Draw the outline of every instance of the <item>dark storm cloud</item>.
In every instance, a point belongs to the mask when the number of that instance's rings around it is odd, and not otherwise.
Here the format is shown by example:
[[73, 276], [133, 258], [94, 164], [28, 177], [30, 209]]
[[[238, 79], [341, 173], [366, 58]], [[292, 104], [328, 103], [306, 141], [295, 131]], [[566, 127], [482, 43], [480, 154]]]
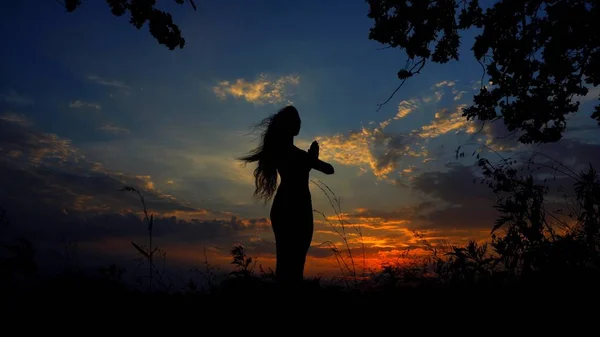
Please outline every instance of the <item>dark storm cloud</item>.
[[426, 172], [417, 176], [411, 186], [417, 191], [421, 192], [434, 200], [435, 206], [428, 203], [430, 207], [416, 214], [415, 221], [423, 223], [418, 227], [442, 229], [467, 229], [490, 228], [497, 215], [496, 211], [493, 207], [492, 193], [485, 184], [480, 184], [472, 168], [456, 164], [449, 165], [449, 170], [444, 172]]

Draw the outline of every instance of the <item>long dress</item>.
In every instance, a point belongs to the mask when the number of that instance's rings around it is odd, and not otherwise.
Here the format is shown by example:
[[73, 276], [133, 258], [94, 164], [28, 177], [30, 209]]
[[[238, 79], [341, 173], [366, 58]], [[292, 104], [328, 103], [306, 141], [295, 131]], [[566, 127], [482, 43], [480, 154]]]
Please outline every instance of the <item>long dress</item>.
[[276, 243], [276, 278], [279, 283], [291, 285], [302, 283], [306, 256], [312, 240], [314, 226], [312, 202], [309, 187], [309, 174], [311, 167], [308, 153], [294, 146], [289, 151], [285, 151], [285, 156], [277, 161], [277, 171], [282, 178], [273, 201], [270, 217]]

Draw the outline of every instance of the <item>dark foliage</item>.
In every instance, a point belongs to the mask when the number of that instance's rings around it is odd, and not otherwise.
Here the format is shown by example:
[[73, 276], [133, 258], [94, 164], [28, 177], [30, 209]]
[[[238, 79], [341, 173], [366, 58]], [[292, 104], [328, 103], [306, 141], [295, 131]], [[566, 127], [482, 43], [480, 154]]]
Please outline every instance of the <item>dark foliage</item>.
[[[151, 35], [156, 39], [159, 44], [164, 45], [170, 50], [174, 50], [176, 47], [183, 48], [186, 43], [179, 28], [173, 21], [172, 15], [170, 13], [157, 9], [155, 0], [105, 0], [114, 16], [120, 17], [129, 13], [129, 22], [139, 30], [147, 21], [149, 29]], [[82, 4], [81, 0], [64, 0], [64, 5], [67, 12], [73, 12]], [[176, 4], [184, 4], [185, 0], [174, 0]], [[188, 0], [195, 11], [196, 6], [193, 0]]]
[[[597, 0], [526, 0], [520, 1], [504, 0], [496, 1], [491, 7], [484, 10], [478, 0], [441, 0], [425, 1], [397, 0], [366, 0], [371, 8], [367, 16], [375, 22], [369, 33], [370, 39], [405, 51], [408, 57], [406, 68], [399, 71], [398, 76], [403, 82], [421, 71], [427, 61], [443, 64], [459, 58], [458, 49], [461, 42], [460, 31], [472, 28], [480, 29], [471, 50], [484, 69], [492, 85], [482, 86], [479, 93], [474, 96], [473, 104], [464, 110], [463, 116], [485, 122], [502, 119], [509, 130], [520, 134], [519, 140], [524, 143], [543, 143], [559, 141], [566, 126], [566, 115], [579, 111], [579, 102], [573, 100], [576, 96], [587, 95], [589, 86], [599, 86], [600, 79], [600, 6]], [[592, 117], [600, 122], [600, 105], [596, 105]]]

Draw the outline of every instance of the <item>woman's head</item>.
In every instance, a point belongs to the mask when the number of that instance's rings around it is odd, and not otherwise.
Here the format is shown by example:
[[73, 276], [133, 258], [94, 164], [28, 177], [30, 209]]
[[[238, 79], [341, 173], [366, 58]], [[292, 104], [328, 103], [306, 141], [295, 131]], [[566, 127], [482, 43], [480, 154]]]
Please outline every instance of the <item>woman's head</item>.
[[276, 114], [271, 117], [271, 121], [269, 127], [271, 127], [273, 132], [279, 133], [282, 137], [297, 136], [299, 133], [301, 125], [301, 120], [298, 111], [293, 105], [289, 105], [279, 110]]
[[301, 120], [297, 109], [293, 106], [289, 105], [281, 109], [276, 113], [262, 120], [258, 127], [263, 128], [260, 145], [250, 152], [250, 154], [241, 158], [245, 163], [258, 162], [257, 168], [254, 170], [255, 184], [255, 190], [254, 195], [267, 201], [272, 197], [276, 190], [277, 180], [276, 159], [282, 147], [288, 145], [289, 140], [293, 137], [298, 135], [301, 127]]

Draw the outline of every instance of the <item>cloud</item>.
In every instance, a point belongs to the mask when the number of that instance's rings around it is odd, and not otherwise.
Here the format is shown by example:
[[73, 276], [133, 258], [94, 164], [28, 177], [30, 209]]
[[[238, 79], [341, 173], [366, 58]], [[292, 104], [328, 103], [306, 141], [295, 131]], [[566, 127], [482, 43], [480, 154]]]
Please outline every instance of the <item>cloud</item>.
[[443, 109], [437, 112], [436, 113], [433, 120], [428, 124], [422, 126], [420, 131], [417, 133], [420, 138], [435, 138], [453, 132], [457, 132], [464, 131], [468, 133], [474, 133], [476, 130], [475, 123], [469, 121], [464, 117], [462, 115], [462, 111], [467, 105], [457, 105], [453, 113], [448, 113], [448, 109]]
[[[17, 232], [11, 233], [31, 239], [43, 260], [50, 250], [62, 248], [61, 235], [78, 245], [82, 253], [91, 256], [85, 263], [95, 267], [114, 262], [125, 265], [136, 253], [129, 241], [143, 243], [147, 234], [145, 225], [142, 221], [142, 206], [137, 194], [118, 190], [125, 185], [135, 186], [143, 194], [149, 212], [154, 214], [154, 244], [167, 251], [170, 266], [186, 266], [185, 271], [202, 261], [202, 248], [206, 246], [212, 263], [229, 264], [228, 250], [236, 243], [244, 244], [251, 256], [258, 256], [264, 267], [274, 267], [274, 241], [268, 218], [262, 216], [244, 217], [232, 212], [196, 207], [161, 190], [157, 182], [164, 180], [142, 172], [124, 173], [113, 171], [90, 159], [69, 140], [53, 134], [39, 132], [29, 127], [0, 119], [0, 157], [3, 162], [0, 166], [0, 204], [9, 211]], [[400, 249], [419, 245], [413, 241], [410, 226], [411, 209], [387, 212], [359, 209], [349, 213], [346, 218], [351, 221], [349, 238], [354, 253], [362, 254], [362, 249], [357, 248], [363, 241], [368, 264], [379, 265], [381, 258], [393, 256]], [[316, 231], [307, 264], [307, 273], [331, 273], [335, 271], [335, 260], [328, 245], [320, 245], [327, 241], [340, 245], [340, 237], [317, 216]], [[358, 224], [364, 229], [362, 241], [356, 234]], [[179, 180], [189, 182], [184, 176], [174, 180], [179, 184]], [[47, 265], [56, 265], [56, 261], [47, 261]], [[441, 232], [430, 235], [442, 236]]]
[[56, 134], [46, 133], [38, 133], [29, 128], [30, 124], [12, 120], [4, 119], [0, 119], [0, 145], [1, 151], [11, 155], [4, 159], [20, 166], [46, 167], [51, 166], [63, 168], [69, 163], [79, 163], [84, 157], [71, 146], [70, 140], [60, 138]]
[[234, 243], [243, 243], [252, 248], [254, 242], [265, 242], [271, 237], [270, 224], [266, 218], [243, 218], [231, 213], [194, 207], [163, 192], [155, 185], [151, 176], [146, 174], [125, 174], [107, 169], [101, 164], [90, 160], [67, 139], [52, 134], [40, 132], [24, 125], [0, 118], [0, 187], [0, 205], [8, 211], [15, 227], [11, 235], [25, 237], [31, 240], [43, 257], [47, 247], [59, 247], [61, 234], [88, 250], [96, 248], [96, 254], [111, 256], [116, 254], [129, 260], [135, 253], [128, 244], [115, 251], [111, 251], [111, 245], [116, 242], [140, 241], [146, 235], [145, 226], [142, 222], [142, 205], [136, 193], [118, 190], [126, 185], [135, 187], [144, 195], [147, 208], [156, 217], [154, 230], [157, 245], [175, 247], [182, 243], [191, 246], [196, 245], [197, 251], [188, 250], [188, 259], [200, 251], [200, 245], [215, 246], [225, 258], [229, 249]]
[[386, 134], [379, 128], [369, 128], [363, 127], [360, 131], [356, 131], [345, 134], [338, 134], [326, 137], [317, 137], [317, 141], [321, 144], [321, 150], [320, 155], [324, 160], [337, 162], [349, 166], [355, 166], [367, 170], [371, 170], [375, 177], [379, 179], [388, 179], [389, 174], [393, 172], [396, 167], [396, 162], [399, 157], [406, 156], [418, 157], [424, 155], [424, 153], [410, 145], [412, 136], [399, 134], [391, 136]]
[[5, 93], [0, 95], [0, 101], [3, 101], [10, 104], [22, 106], [34, 105], [35, 103], [33, 99], [27, 96], [22, 95], [16, 92], [16, 91], [12, 89]]
[[456, 81], [451, 81], [445, 80], [434, 84], [432, 87], [434, 91], [435, 101], [437, 102], [441, 101], [444, 95], [444, 88], [452, 88], [456, 85]]
[[99, 126], [99, 130], [101, 130], [105, 132], [110, 133], [117, 135], [122, 134], [126, 134], [130, 133], [130, 130], [126, 128], [117, 126], [111, 124], [107, 124], [100, 127]]
[[417, 105], [417, 101], [413, 99], [414, 100], [405, 101], [401, 101], [398, 106], [398, 112], [394, 118], [394, 120], [397, 120], [405, 117], [412, 112], [418, 107]]
[[577, 172], [583, 170], [587, 170], [590, 164], [597, 169], [600, 169], [600, 156], [597, 155], [600, 153], [600, 144], [596, 141], [593, 142], [575, 138], [562, 138], [559, 142], [544, 144], [536, 147], [532, 146], [527, 147], [521, 156], [533, 156], [536, 161], [554, 165], [555, 166], [560, 163], [568, 167], [573, 171]]
[[[409, 177], [416, 171], [414, 166], [433, 161], [431, 156], [433, 152], [427, 142], [445, 135], [462, 133], [466, 135], [473, 134], [478, 130], [477, 122], [469, 121], [461, 115], [465, 104], [455, 105], [452, 112], [447, 109], [441, 109], [434, 115], [432, 120], [419, 128], [402, 132], [393, 131], [394, 122], [401, 119], [418, 110], [425, 110], [428, 104], [435, 104], [430, 100], [413, 98], [409, 100], [404, 100], [399, 103], [396, 115], [379, 123], [370, 123], [370, 127], [363, 126], [359, 131], [351, 131], [345, 134], [337, 134], [330, 136], [322, 136], [317, 138], [321, 145], [321, 155], [326, 160], [331, 160], [349, 166], [355, 166], [360, 168], [360, 172], [371, 171], [376, 178], [398, 184], [400, 180], [391, 178], [392, 174], [397, 174], [402, 177]], [[454, 82], [443, 81], [433, 86], [433, 88], [454, 86]], [[403, 168], [399, 170], [397, 165], [403, 161]], [[420, 158], [418, 163], [413, 159]]]
[[448, 228], [453, 229], [482, 229], [491, 228], [498, 214], [493, 207], [492, 192], [485, 184], [480, 184], [472, 167], [454, 164], [447, 166], [449, 170], [443, 171], [425, 172], [415, 177], [411, 185], [413, 189], [427, 197], [434, 206], [426, 212], [417, 215], [414, 220], [421, 228], [438, 229]]
[[272, 79], [265, 74], [261, 74], [257, 79], [251, 82], [242, 79], [238, 79], [234, 82], [226, 81], [221, 81], [217, 86], [213, 87], [213, 92], [221, 99], [225, 99], [228, 95], [237, 99], [242, 98], [249, 102], [257, 104], [269, 104], [292, 103], [289, 99], [288, 87], [291, 85], [297, 85], [301, 82], [299, 76], [295, 75], [291, 75], [280, 77], [276, 79]]
[[487, 121], [482, 129], [483, 137], [478, 137], [477, 142], [484, 145], [490, 150], [498, 152], [509, 152], [519, 150], [528, 146], [518, 142], [518, 133], [510, 132], [502, 120], [498, 120], [496, 121]]
[[435, 84], [434, 83], [434, 87], [438, 88], [445, 87], [454, 87], [456, 83], [455, 81], [451, 81], [443, 80], [445, 81], [441, 81]]
[[461, 99], [463, 95], [468, 93], [468, 91], [462, 90], [461, 91], [454, 89], [452, 92], [454, 96], [454, 101], [457, 101]]
[[122, 93], [126, 95], [130, 94], [132, 89], [131, 86], [127, 85], [125, 82], [117, 80], [108, 80], [96, 75], [90, 75], [86, 78], [92, 82], [103, 86], [115, 89], [117, 89]]
[[441, 171], [425, 172], [416, 177], [412, 184], [414, 189], [445, 203], [458, 205], [463, 204], [467, 204], [476, 199], [484, 198], [486, 196], [490, 196], [490, 192], [487, 187], [480, 184], [472, 184], [477, 176], [475, 175], [474, 168], [457, 164], [446, 164], [447, 170]]
[[[242, 135], [235, 136], [221, 130], [206, 130], [199, 139], [197, 134], [180, 133], [168, 134], [166, 130], [159, 138], [147, 138], [142, 135], [135, 134], [125, 137], [112, 137], [106, 140], [84, 144], [84, 150], [89, 156], [111, 167], [118, 167], [129, 172], [138, 172], [137, 175], [151, 175], [155, 187], [167, 190], [179, 200], [202, 202], [203, 207], [229, 211], [247, 216], [259, 216], [266, 213], [261, 203], [255, 203], [252, 197], [253, 186], [252, 165], [244, 166], [235, 157], [245, 153], [249, 148]], [[175, 144], [164, 141], [165, 137], [177, 140]], [[219, 135], [210, 135], [213, 131]], [[214, 139], [210, 143], [205, 139]], [[173, 180], [170, 185], [167, 180]]]
[[[489, 229], [492, 223], [483, 224], [483, 221], [474, 227], [456, 224], [451, 220], [435, 218], [435, 221], [445, 221], [451, 223], [438, 226], [432, 225], [431, 219], [438, 216], [440, 208], [435, 202], [425, 201], [414, 205], [399, 207], [393, 210], [382, 210], [362, 208], [356, 208], [340, 214], [345, 224], [344, 229], [347, 240], [347, 245], [340, 235], [342, 230], [339, 224], [337, 216], [333, 214], [327, 217], [327, 222], [320, 216], [314, 218], [317, 225], [313, 241], [313, 248], [319, 246], [324, 248], [331, 247], [328, 243], [333, 243], [344, 252], [349, 246], [355, 257], [362, 257], [364, 252], [369, 264], [378, 268], [383, 260], [396, 259], [404, 252], [411, 250], [419, 255], [425, 253], [423, 238], [435, 247], [446, 243], [457, 244], [465, 244], [471, 239], [481, 241], [489, 238]], [[330, 256], [331, 252], [327, 250], [312, 250], [313, 256], [326, 257]]]
[[85, 107], [92, 108], [97, 110], [101, 110], [101, 105], [97, 103], [87, 102], [79, 100], [74, 100], [69, 103], [69, 107], [72, 108], [81, 108]]
[[403, 118], [407, 116], [419, 107], [419, 100], [415, 99], [409, 100], [404, 100], [399, 103], [397, 113], [394, 117], [379, 123], [381, 129], [383, 129], [387, 126], [392, 122]]
[[[359, 167], [359, 175], [370, 171], [377, 179], [384, 180], [399, 186], [408, 186], [406, 180], [414, 179], [417, 171], [425, 171], [423, 164], [428, 164], [437, 170], [446, 160], [454, 160], [454, 150], [460, 146], [465, 152], [468, 147], [476, 153], [483, 153], [492, 151], [507, 154], [517, 151], [533, 150], [533, 146], [527, 146], [518, 142], [518, 134], [508, 131], [502, 120], [484, 123], [476, 120], [469, 120], [463, 116], [463, 110], [468, 104], [457, 103], [455, 99], [443, 103], [448, 107], [438, 108], [439, 102], [426, 96], [404, 100], [399, 103], [396, 115], [379, 122], [371, 122], [357, 130], [317, 138], [322, 145], [321, 153], [324, 158], [348, 166]], [[411, 130], [406, 130], [406, 124], [394, 123], [413, 113], [427, 114], [429, 111], [436, 111], [430, 120]], [[444, 91], [452, 91], [455, 97], [468, 91], [458, 91], [455, 81], [441, 81], [432, 86], [431, 90], [443, 97]], [[576, 136], [580, 131], [597, 130], [596, 125], [570, 126], [569, 132]], [[451, 150], [447, 149], [452, 146], [456, 147]]]
[[28, 126], [32, 124], [32, 123], [27, 117], [22, 114], [12, 113], [13, 112], [8, 112], [0, 115], [0, 120], [16, 124], [23, 126]]
[[[11, 212], [24, 236], [36, 240], [36, 245], [58, 247], [61, 233], [95, 256], [110, 257], [111, 262], [126, 261], [136, 255], [129, 241], [143, 242], [147, 230], [141, 220], [141, 203], [135, 194], [117, 191], [125, 184], [135, 186], [144, 194], [149, 211], [155, 215], [155, 244], [168, 251], [169, 264], [186, 265], [202, 262], [202, 247], [208, 247], [211, 260], [229, 264], [228, 249], [236, 243], [244, 244], [252, 256], [260, 255], [259, 261], [266, 266], [273, 266], [274, 243], [269, 221], [263, 216], [243, 217], [234, 212], [194, 206], [161, 190], [161, 187], [170, 188], [169, 183], [161, 186], [160, 182], [174, 180], [175, 185], [189, 185], [190, 181], [186, 176], [174, 175], [162, 177], [142, 172], [126, 174], [110, 170], [103, 165], [89, 159], [67, 139], [55, 135], [38, 132], [28, 127], [0, 119], [0, 157], [4, 161], [0, 168], [0, 203]], [[413, 229], [424, 230], [426, 238], [433, 240], [444, 239], [457, 243], [466, 241], [472, 235], [464, 230], [470, 228], [481, 228], [471, 223], [458, 223], [461, 218], [459, 207], [478, 196], [469, 194], [465, 199], [439, 204], [438, 200], [449, 199], [448, 195], [440, 192], [459, 187], [465, 189], [464, 183], [470, 176], [463, 173], [446, 177], [442, 174], [423, 176], [422, 180], [440, 182], [430, 187], [420, 180], [418, 187], [423, 194], [433, 200], [388, 211], [356, 208], [344, 215], [349, 223], [349, 241], [356, 256], [363, 254], [359, 244], [364, 243], [368, 263], [378, 266], [382, 260], [396, 256], [404, 249], [422, 247], [412, 233]], [[415, 134], [389, 135], [376, 128], [365, 128], [365, 132], [350, 138], [358, 147], [346, 153], [344, 159], [383, 173], [395, 162], [389, 152], [406, 144], [424, 139]], [[332, 228], [316, 216], [316, 230], [307, 268], [312, 273], [316, 270], [332, 272], [335, 262], [327, 245], [319, 246], [328, 240], [341, 247], [342, 241]], [[415, 175], [423, 173], [413, 165], [405, 165], [398, 171]], [[372, 156], [367, 160], [358, 156], [363, 150]], [[360, 149], [364, 142], [375, 148]], [[201, 171], [211, 171], [211, 166], [197, 168]], [[362, 239], [357, 233], [358, 225], [362, 231]], [[483, 224], [483, 215], [476, 214]], [[349, 141], [341, 135], [340, 142]], [[329, 270], [319, 269], [326, 264]]]

